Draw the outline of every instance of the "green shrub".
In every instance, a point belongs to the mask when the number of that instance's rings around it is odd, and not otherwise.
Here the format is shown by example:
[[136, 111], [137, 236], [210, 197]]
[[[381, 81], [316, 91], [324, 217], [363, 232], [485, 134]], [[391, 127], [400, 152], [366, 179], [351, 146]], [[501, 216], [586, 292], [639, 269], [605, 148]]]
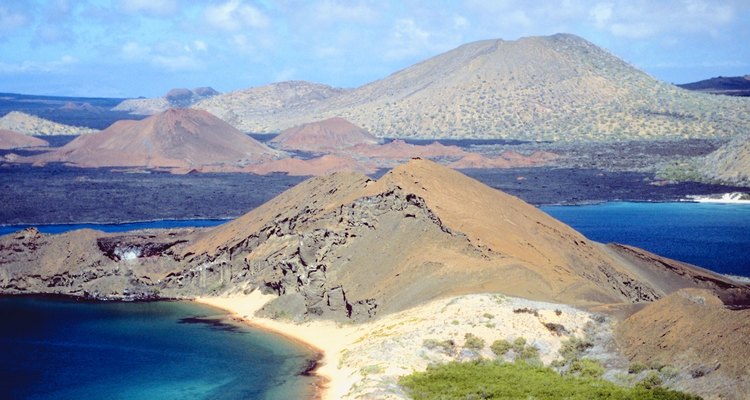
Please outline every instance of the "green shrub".
[[465, 333], [465, 339], [464, 348], [477, 351], [481, 351], [485, 346], [485, 341], [481, 338], [471, 333]]
[[647, 389], [652, 389], [661, 386], [663, 382], [660, 376], [656, 371], [649, 371], [649, 373], [635, 386], [640, 387]]
[[698, 397], [658, 387], [650, 389], [640, 386], [634, 388], [622, 387], [598, 378], [569, 375], [562, 376], [551, 369], [519, 361], [512, 363], [481, 361], [463, 363], [454, 362], [429, 368], [424, 372], [419, 372], [400, 378], [399, 383], [413, 399], [418, 400], [495, 398], [496, 399], [526, 399], [533, 398], [539, 400], [567, 399], [574, 400], [602, 399], [617, 400], [698, 400]]
[[633, 374], [638, 374], [643, 371], [649, 369], [645, 364], [637, 362], [633, 363], [631, 363], [628, 368], [628, 373]]
[[518, 354], [520, 354], [523, 350], [526, 344], [526, 339], [522, 337], [519, 337], [514, 340], [512, 349]]
[[582, 353], [593, 346], [593, 342], [589, 340], [576, 337], [572, 337], [564, 342], [563, 340], [559, 353], [565, 361], [571, 361], [579, 358]]
[[441, 352], [448, 355], [453, 355], [455, 352], [455, 342], [451, 339], [440, 341], [436, 339], [426, 339], [422, 342], [424, 347], [431, 350], [436, 349]]
[[576, 374], [583, 377], [598, 378], [602, 377], [605, 371], [604, 369], [598, 361], [590, 359], [580, 359], [572, 362], [570, 368], [568, 372], [571, 373]]
[[504, 339], [500, 339], [493, 342], [490, 347], [492, 351], [496, 356], [500, 357], [505, 355], [512, 347], [511, 343]]

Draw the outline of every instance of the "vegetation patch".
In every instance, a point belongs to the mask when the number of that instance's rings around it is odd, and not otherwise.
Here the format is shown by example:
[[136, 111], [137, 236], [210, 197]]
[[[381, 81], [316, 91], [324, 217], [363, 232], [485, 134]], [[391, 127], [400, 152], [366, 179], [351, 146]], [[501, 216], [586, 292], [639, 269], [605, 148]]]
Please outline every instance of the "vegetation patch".
[[429, 368], [424, 372], [418, 372], [401, 378], [399, 382], [410, 396], [417, 400], [446, 399], [539, 399], [559, 399], [582, 400], [586, 399], [635, 400], [695, 400], [699, 397], [654, 386], [650, 388], [645, 385], [638, 385], [632, 388], [622, 387], [601, 379], [587, 376], [561, 375], [552, 369], [519, 361], [512, 363], [497, 362], [480, 360], [466, 363], [453, 362]]

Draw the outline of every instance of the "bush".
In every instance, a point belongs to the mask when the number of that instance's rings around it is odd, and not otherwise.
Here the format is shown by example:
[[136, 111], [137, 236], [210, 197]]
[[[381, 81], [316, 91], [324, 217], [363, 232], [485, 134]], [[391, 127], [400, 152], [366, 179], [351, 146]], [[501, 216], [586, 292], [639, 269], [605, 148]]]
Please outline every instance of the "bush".
[[522, 337], [519, 337], [514, 340], [512, 349], [518, 354], [520, 354], [523, 350], [526, 344], [526, 339]]
[[490, 347], [492, 351], [496, 356], [500, 357], [505, 355], [512, 347], [511, 343], [503, 339], [495, 340]]
[[485, 346], [485, 341], [481, 338], [471, 333], [465, 333], [465, 339], [464, 348], [477, 351], [481, 351]]
[[593, 347], [593, 343], [587, 339], [583, 339], [575, 337], [572, 337], [564, 342], [563, 340], [559, 353], [566, 361], [571, 361], [576, 359], [588, 349]]
[[696, 400], [701, 398], [690, 395], [657, 387], [651, 390], [641, 387], [630, 388], [618, 386], [610, 382], [597, 378], [570, 375], [562, 376], [551, 369], [519, 361], [512, 363], [481, 361], [462, 363], [454, 362], [429, 368], [424, 372], [419, 372], [400, 378], [399, 382], [405, 389], [408, 395], [417, 400], [494, 398], [501, 399], [523, 399], [532, 398], [540, 400], [565, 399], [575, 400], [594, 399], [626, 400], [634, 399], [653, 400]]
[[650, 371], [637, 385], [637, 387], [641, 387], [645, 389], [652, 389], [661, 386], [663, 382], [659, 374], [655, 371]]
[[633, 374], [638, 374], [643, 371], [649, 369], [645, 364], [637, 362], [630, 364], [628, 368], [628, 373]]
[[583, 377], [598, 378], [602, 377], [605, 371], [604, 369], [598, 361], [590, 359], [580, 359], [572, 362], [570, 367], [569, 372]]
[[455, 354], [455, 342], [449, 339], [447, 340], [439, 341], [435, 339], [425, 339], [423, 342], [423, 346], [430, 350], [437, 349], [441, 352], [447, 355], [451, 355]]

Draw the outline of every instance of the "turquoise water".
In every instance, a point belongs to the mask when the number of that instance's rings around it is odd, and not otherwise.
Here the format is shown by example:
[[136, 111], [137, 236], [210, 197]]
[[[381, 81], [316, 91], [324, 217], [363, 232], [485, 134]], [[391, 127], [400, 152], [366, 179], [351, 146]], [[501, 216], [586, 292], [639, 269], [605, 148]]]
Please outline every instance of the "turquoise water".
[[678, 203], [653, 203], [612, 202], [600, 204], [575, 206], [542, 206], [542, 210], [571, 226], [590, 239], [604, 243], [615, 242], [637, 246], [664, 256], [696, 265], [721, 273], [745, 276], [750, 276], [750, 205], [744, 204]]
[[28, 297], [0, 297], [0, 399], [11, 399], [290, 399], [299, 398], [310, 391], [312, 378], [299, 376], [314, 356], [310, 351], [271, 334], [227, 322], [227, 315], [216, 309], [187, 302], [120, 303], [114, 302], [81, 302], [68, 299]]

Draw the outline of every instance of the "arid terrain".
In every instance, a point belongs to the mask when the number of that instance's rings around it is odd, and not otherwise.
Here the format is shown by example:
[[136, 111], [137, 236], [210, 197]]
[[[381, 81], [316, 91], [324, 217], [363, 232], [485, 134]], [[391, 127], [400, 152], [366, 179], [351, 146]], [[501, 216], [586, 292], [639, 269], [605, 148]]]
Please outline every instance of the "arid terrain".
[[[55, 293], [97, 298], [134, 299], [227, 295], [240, 296], [259, 292], [269, 296], [257, 308], [257, 316], [270, 320], [378, 324], [391, 318], [424, 319], [418, 308], [427, 303], [474, 294], [492, 293], [572, 306], [611, 315], [616, 321], [631, 316], [619, 325], [652, 341], [657, 338], [637, 326], [638, 316], [658, 311], [664, 301], [683, 288], [704, 290], [717, 298], [710, 303], [730, 318], [745, 312], [724, 307], [740, 308], [750, 306], [750, 286], [700, 268], [669, 260], [632, 247], [596, 243], [517, 198], [495, 190], [449, 168], [424, 160], [413, 160], [373, 180], [365, 176], [346, 172], [307, 180], [239, 218], [214, 229], [203, 230], [190, 229], [109, 234], [90, 230], [74, 231], [59, 235], [42, 235], [32, 228], [0, 238], [0, 289], [5, 293]], [[744, 387], [734, 368], [737, 352], [712, 352], [726, 368], [715, 368], [698, 375], [684, 375], [674, 383], [702, 394], [705, 390], [735, 396]], [[586, 319], [575, 322], [557, 319], [550, 313], [535, 330], [560, 320], [570, 327], [569, 335], [582, 330]], [[673, 353], [659, 346], [648, 354], [680, 367]], [[544, 359], [553, 360], [559, 341], [548, 343], [538, 338]], [[627, 334], [614, 338], [623, 341], [625, 356], [641, 361]], [[355, 342], [370, 348], [379, 348], [383, 336], [375, 335]], [[525, 330], [501, 332], [474, 329], [478, 335], [514, 336]], [[533, 305], [528, 313], [546, 315], [557, 306]], [[736, 334], [716, 338], [718, 349], [727, 349], [726, 340], [737, 340]], [[367, 361], [348, 362], [350, 355], [338, 353], [347, 369]], [[373, 367], [373, 374], [396, 373], [389, 368]], [[393, 331], [397, 338], [413, 334], [408, 330]], [[356, 380], [368, 383], [366, 368]], [[424, 368], [424, 361], [402, 368]], [[448, 330], [440, 335], [455, 336], [461, 332]], [[721, 383], [729, 380], [737, 384], [730, 387]]]

